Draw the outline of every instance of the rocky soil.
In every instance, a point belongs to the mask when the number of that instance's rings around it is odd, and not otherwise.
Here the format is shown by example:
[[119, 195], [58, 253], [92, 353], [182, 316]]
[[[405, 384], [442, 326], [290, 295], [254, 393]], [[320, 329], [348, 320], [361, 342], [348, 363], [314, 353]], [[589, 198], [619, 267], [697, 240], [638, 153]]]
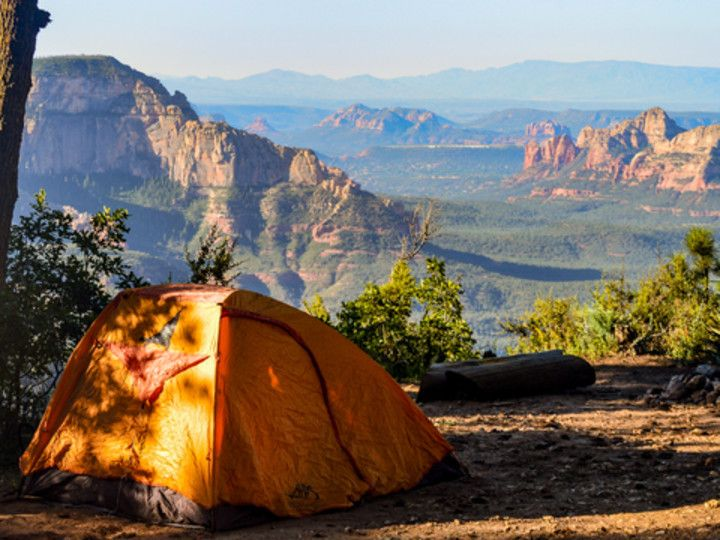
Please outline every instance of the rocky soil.
[[[354, 538], [358, 537], [413, 538], [720, 538], [720, 421], [716, 407], [703, 404], [647, 400], [644, 395], [653, 388], [666, 388], [672, 375], [685, 375], [687, 370], [638, 359], [610, 359], [597, 366], [598, 382], [593, 387], [565, 394], [490, 403], [440, 402], [424, 406], [425, 411], [454, 446], [470, 474], [466, 479], [365, 502], [351, 511], [333, 512], [299, 520], [285, 520], [223, 535], [219, 538]], [[144, 525], [88, 509], [72, 508], [35, 501], [6, 501], [0, 505], [0, 536], [18, 538], [210, 537], [205, 531]]]

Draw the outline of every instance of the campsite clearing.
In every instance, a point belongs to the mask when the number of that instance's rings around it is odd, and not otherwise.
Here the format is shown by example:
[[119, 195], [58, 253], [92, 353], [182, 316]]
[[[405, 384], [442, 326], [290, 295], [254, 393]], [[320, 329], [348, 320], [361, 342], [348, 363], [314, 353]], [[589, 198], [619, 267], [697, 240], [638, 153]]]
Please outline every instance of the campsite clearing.
[[[457, 455], [470, 471], [471, 477], [369, 501], [351, 510], [281, 521], [217, 535], [221, 538], [312, 538], [363, 537], [440, 538], [452, 537], [505, 538], [625, 538], [720, 538], [720, 417], [715, 409], [700, 405], [675, 405], [654, 409], [641, 401], [647, 388], [664, 385], [673, 374], [683, 371], [644, 359], [607, 359], [597, 366], [598, 384], [562, 395], [532, 397], [494, 403], [436, 402], [422, 408], [457, 451]], [[0, 504], [0, 537], [35, 538], [209, 537], [201, 530], [151, 526], [91, 510], [31, 501], [17, 501]], [[406, 391], [415, 392], [415, 386], [405, 386]]]

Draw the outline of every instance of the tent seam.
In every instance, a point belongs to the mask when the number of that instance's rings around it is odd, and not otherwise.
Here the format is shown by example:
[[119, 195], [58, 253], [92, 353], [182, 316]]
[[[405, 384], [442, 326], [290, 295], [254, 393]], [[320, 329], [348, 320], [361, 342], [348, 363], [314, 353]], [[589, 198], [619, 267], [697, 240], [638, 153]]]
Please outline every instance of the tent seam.
[[306, 353], [310, 359], [312, 365], [319, 382], [324, 403], [336, 441], [350, 463], [356, 475], [371, 488], [371, 484], [360, 470], [359, 466], [349, 450], [342, 441], [340, 435], [337, 423], [331, 409], [328, 391], [327, 384], [314, 354], [310, 348], [295, 329], [291, 326], [279, 320], [252, 312], [233, 308], [223, 307], [222, 313], [221, 317], [242, 318], [265, 323], [276, 327], [282, 330], [294, 340]]

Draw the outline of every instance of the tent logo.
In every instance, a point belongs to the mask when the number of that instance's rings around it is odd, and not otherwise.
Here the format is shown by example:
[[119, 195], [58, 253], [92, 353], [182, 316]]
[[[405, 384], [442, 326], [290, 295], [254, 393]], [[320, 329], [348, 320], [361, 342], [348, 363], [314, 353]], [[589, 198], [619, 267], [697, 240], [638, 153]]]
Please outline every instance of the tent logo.
[[105, 346], [116, 356], [122, 360], [126, 368], [132, 377], [140, 399], [152, 404], [159, 396], [162, 391], [167, 380], [208, 358], [208, 354], [193, 354], [169, 350], [171, 339], [179, 323], [182, 309], [164, 325], [160, 331], [148, 338], [139, 338], [140, 345], [123, 343], [116, 343], [106, 342]]
[[313, 489], [311, 485], [301, 483], [297, 483], [294, 488], [292, 492], [288, 494], [288, 497], [292, 499], [301, 499], [305, 500], [310, 499], [319, 500], [320, 498], [319, 494]]

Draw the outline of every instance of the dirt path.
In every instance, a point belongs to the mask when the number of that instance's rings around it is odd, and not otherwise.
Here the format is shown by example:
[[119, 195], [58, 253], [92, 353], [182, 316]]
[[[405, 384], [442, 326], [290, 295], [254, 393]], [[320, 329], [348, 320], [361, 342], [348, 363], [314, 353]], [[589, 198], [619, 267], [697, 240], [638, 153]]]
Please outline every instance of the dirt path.
[[[469, 478], [370, 501], [350, 511], [329, 513], [300, 520], [287, 520], [223, 535], [219, 538], [399, 537], [404, 538], [453, 537], [503, 538], [627, 538], [720, 538], [720, 417], [714, 409], [693, 405], [676, 405], [664, 410], [645, 406], [640, 399], [648, 387], [663, 385], [676, 370], [644, 362], [615, 359], [598, 366], [598, 383], [590, 389], [567, 394], [484, 404], [466, 402], [428, 404], [423, 409], [456, 448], [458, 456], [471, 472]], [[203, 531], [151, 526], [84, 509], [22, 501], [0, 505], [0, 536], [21, 538], [46, 537], [99, 538], [146, 537], [208, 537]]]

